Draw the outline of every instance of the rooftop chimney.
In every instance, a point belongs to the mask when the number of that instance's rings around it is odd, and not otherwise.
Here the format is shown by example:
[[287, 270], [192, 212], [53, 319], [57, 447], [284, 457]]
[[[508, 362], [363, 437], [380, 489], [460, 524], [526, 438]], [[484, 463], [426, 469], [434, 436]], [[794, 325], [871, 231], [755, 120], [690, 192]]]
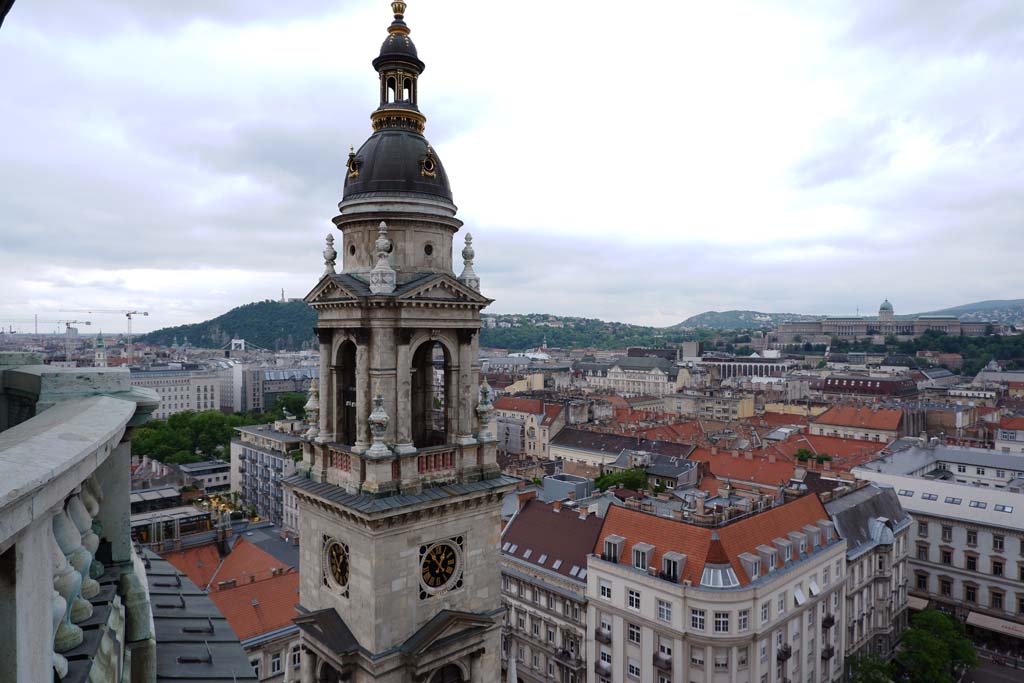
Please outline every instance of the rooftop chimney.
[[561, 508], [561, 501], [556, 500], [552, 504], [552, 508], [553, 512], [560, 512]]

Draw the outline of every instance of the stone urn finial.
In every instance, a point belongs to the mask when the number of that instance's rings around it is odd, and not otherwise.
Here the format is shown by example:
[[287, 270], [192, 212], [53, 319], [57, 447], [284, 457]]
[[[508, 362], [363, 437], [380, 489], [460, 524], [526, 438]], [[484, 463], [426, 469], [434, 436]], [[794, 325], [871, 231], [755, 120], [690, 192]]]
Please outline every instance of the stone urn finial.
[[492, 398], [492, 390], [487, 380], [485, 375], [479, 391], [479, 398], [476, 410], [477, 415], [480, 421], [480, 426], [477, 440], [483, 442], [495, 440], [489, 429], [491, 416], [494, 411]]
[[334, 247], [334, 237], [331, 233], [326, 236], [326, 246], [323, 252], [325, 268], [324, 275], [336, 274], [335, 266], [336, 264], [337, 252]]
[[387, 429], [390, 419], [384, 408], [384, 401], [382, 396], [378, 393], [373, 400], [373, 410], [368, 418], [368, 422], [372, 437], [372, 444], [368, 450], [366, 455], [375, 456], [385, 456], [391, 454], [391, 450], [386, 444], [384, 440]]
[[318, 423], [320, 406], [319, 402], [318, 379], [314, 377], [310, 381], [309, 398], [304, 406], [305, 414], [309, 427], [303, 436], [308, 440], [313, 441], [319, 433]]
[[392, 250], [392, 242], [387, 236], [387, 224], [382, 220], [379, 225], [379, 234], [375, 243], [376, 263], [370, 274], [370, 289], [372, 294], [390, 294], [394, 292], [396, 287], [396, 273], [390, 263], [390, 254]]
[[462, 251], [462, 255], [464, 260], [464, 268], [458, 279], [462, 283], [475, 291], [479, 291], [480, 287], [480, 278], [474, 271], [473, 266], [475, 255], [475, 251], [472, 246], [472, 235], [468, 232], [465, 237], [465, 245]]

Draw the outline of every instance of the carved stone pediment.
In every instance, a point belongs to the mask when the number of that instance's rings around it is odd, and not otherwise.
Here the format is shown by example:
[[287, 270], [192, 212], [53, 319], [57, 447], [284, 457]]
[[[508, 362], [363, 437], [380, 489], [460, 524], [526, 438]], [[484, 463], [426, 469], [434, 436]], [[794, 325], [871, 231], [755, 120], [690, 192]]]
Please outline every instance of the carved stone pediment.
[[483, 306], [488, 304], [492, 301], [478, 293], [447, 274], [440, 274], [399, 294], [397, 298], [400, 302], [409, 302], [460, 303], [475, 304]]
[[306, 296], [304, 300], [307, 304], [314, 305], [319, 303], [355, 301], [360, 297], [356, 292], [337, 280], [334, 276], [327, 275], [323, 277], [311, 291]]

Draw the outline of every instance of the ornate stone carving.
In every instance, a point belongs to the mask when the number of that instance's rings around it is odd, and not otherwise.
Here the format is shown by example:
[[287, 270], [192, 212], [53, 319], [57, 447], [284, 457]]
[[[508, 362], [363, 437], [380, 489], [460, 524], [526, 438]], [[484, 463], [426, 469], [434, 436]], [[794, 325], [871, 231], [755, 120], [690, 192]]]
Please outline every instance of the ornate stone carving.
[[489, 429], [491, 416], [494, 410], [492, 398], [492, 390], [487, 381], [484, 375], [482, 384], [479, 390], [479, 398], [476, 410], [477, 415], [480, 421], [480, 425], [477, 440], [482, 443], [495, 440], [494, 436]]
[[365, 454], [371, 457], [379, 457], [391, 455], [393, 451], [384, 443], [384, 438], [390, 419], [384, 408], [382, 396], [378, 394], [373, 400], [373, 410], [369, 416], [368, 421], [372, 437], [372, 444]]
[[473, 269], [473, 264], [475, 256], [475, 252], [472, 246], [472, 235], [468, 232], [465, 237], [465, 245], [462, 251], [462, 255], [464, 260], [464, 269], [457, 279], [463, 284], [475, 291], [479, 292], [480, 288], [480, 279]]
[[390, 294], [394, 292], [396, 287], [396, 273], [390, 264], [389, 255], [393, 246], [387, 235], [387, 224], [381, 220], [379, 227], [379, 234], [375, 243], [376, 257], [376, 263], [370, 274], [370, 291], [374, 294]]
[[326, 237], [326, 246], [323, 252], [325, 268], [324, 275], [336, 274], [335, 266], [336, 264], [337, 252], [334, 247], [334, 238], [332, 234], [328, 234]]

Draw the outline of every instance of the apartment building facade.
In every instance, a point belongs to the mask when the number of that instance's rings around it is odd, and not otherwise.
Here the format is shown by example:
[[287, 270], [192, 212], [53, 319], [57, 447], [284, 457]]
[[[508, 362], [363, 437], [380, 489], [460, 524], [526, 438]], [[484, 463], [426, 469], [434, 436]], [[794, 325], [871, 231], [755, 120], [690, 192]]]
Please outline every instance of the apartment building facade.
[[215, 371], [202, 369], [165, 368], [141, 369], [131, 368], [131, 384], [135, 387], [150, 389], [156, 392], [160, 398], [160, 404], [152, 416], [156, 419], [166, 419], [173, 414], [186, 411], [220, 410], [220, 400], [221, 380]]
[[[279, 527], [285, 526], [285, 494], [281, 481], [295, 473], [296, 463], [290, 453], [301, 448], [302, 438], [300, 433], [293, 429], [298, 422], [293, 421], [279, 421], [275, 423], [234, 428], [238, 435], [231, 443], [231, 490], [239, 493], [241, 504], [246, 508], [253, 508], [258, 515], [270, 520]], [[297, 519], [289, 519], [293, 524], [290, 529], [297, 530]], [[290, 512], [297, 516], [297, 505]]]
[[818, 497], [810, 495], [722, 526], [697, 526], [678, 519], [660, 517], [625, 508], [609, 507], [595, 552], [588, 558], [587, 591], [587, 647], [594, 661], [587, 663], [589, 683], [720, 683], [815, 683], [840, 679], [845, 641], [845, 548]]
[[503, 632], [502, 658], [507, 670], [509, 657], [515, 658], [518, 678], [525, 682], [583, 683], [586, 679], [587, 640], [586, 561], [603, 523], [596, 515], [562, 506], [559, 502], [547, 504], [531, 497], [533, 493], [520, 495], [527, 499], [521, 503], [521, 508], [502, 534], [502, 599], [506, 610]]
[[846, 541], [846, 644], [845, 659], [848, 671], [852, 661], [862, 655], [870, 654], [887, 659], [891, 658], [900, 636], [908, 625], [909, 541], [913, 520], [902, 507], [894, 489], [868, 484], [845, 493], [838, 493], [826, 503], [826, 508], [841, 538]]

